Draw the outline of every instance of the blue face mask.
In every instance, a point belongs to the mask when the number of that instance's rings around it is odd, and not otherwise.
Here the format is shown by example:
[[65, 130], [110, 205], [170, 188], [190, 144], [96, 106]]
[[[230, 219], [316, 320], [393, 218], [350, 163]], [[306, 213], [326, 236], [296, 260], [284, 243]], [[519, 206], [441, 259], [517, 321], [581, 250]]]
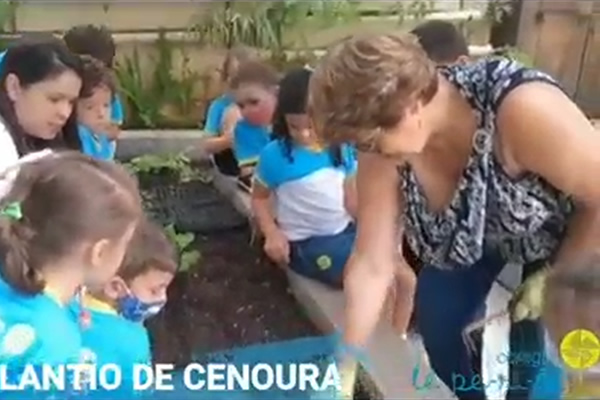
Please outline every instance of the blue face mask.
[[132, 294], [129, 294], [119, 299], [119, 312], [124, 318], [134, 322], [142, 322], [147, 319], [156, 315], [162, 310], [166, 302], [162, 301], [150, 303], [144, 303]]

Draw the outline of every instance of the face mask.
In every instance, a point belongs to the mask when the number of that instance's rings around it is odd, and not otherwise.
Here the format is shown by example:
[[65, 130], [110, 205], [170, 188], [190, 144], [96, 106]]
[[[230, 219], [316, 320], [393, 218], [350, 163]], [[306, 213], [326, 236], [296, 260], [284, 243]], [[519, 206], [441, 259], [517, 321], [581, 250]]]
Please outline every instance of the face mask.
[[273, 113], [270, 107], [266, 106], [262, 106], [255, 109], [251, 111], [244, 112], [244, 116], [247, 121], [254, 125], [263, 126], [272, 124], [272, 115]]
[[162, 310], [166, 302], [162, 301], [150, 303], [144, 303], [132, 294], [129, 294], [119, 299], [119, 311], [122, 316], [127, 319], [134, 322], [142, 322], [147, 319], [156, 315]]

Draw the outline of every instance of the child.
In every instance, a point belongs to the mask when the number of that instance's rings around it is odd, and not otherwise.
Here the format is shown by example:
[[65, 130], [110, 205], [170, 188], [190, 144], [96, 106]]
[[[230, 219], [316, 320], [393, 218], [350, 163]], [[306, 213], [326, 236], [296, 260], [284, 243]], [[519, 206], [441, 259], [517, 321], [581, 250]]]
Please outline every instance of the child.
[[240, 181], [249, 186], [251, 177], [259, 157], [260, 153], [270, 140], [272, 120], [276, 102], [279, 79], [277, 72], [271, 67], [265, 64], [257, 62], [249, 62], [240, 66], [238, 73], [232, 80], [231, 85], [236, 103], [240, 111], [242, 118], [235, 124], [233, 139], [233, 148], [240, 170]]
[[[276, 112], [274, 131], [275, 140], [269, 143], [260, 154], [252, 190], [252, 207], [261, 230], [265, 237], [264, 251], [276, 263], [287, 264], [298, 273], [337, 288], [342, 287], [342, 272], [353, 245], [355, 234], [353, 219], [356, 202], [353, 176], [356, 170], [356, 161], [350, 148], [346, 146], [327, 148], [320, 147], [306, 113], [307, 94], [311, 70], [302, 68], [288, 73], [281, 83]], [[275, 211], [273, 216], [270, 198], [273, 194], [275, 199]]]
[[46, 156], [20, 166], [10, 191], [0, 202], [0, 317], [2, 329], [0, 333], [0, 362], [18, 370], [28, 364], [56, 366], [81, 362], [81, 338], [78, 325], [74, 322], [65, 306], [71, 301], [83, 285], [102, 285], [114, 275], [123, 258], [142, 212], [139, 195], [135, 182], [127, 172], [117, 164], [98, 161], [78, 153], [67, 152]]
[[[539, 374], [533, 387], [531, 398], [535, 400], [560, 399], [600, 399], [600, 365], [585, 365], [588, 357], [593, 363], [593, 357], [598, 351], [593, 341], [586, 343], [585, 338], [578, 338], [577, 331], [585, 330], [600, 338], [600, 319], [596, 317], [598, 311], [597, 306], [600, 299], [600, 254], [592, 254], [584, 257], [578, 262], [568, 266], [556, 266], [546, 281], [542, 319], [546, 332], [545, 336], [547, 359], [546, 366]], [[576, 342], [569, 346], [570, 339]]]
[[247, 49], [243, 47], [236, 47], [228, 51], [222, 70], [222, 79], [227, 87], [227, 92], [213, 101], [209, 106], [204, 127], [204, 132], [210, 136], [204, 143], [204, 148], [209, 154], [214, 154], [213, 159], [219, 171], [226, 175], [233, 176], [239, 176], [239, 169], [233, 153], [231, 149], [233, 140], [233, 130], [237, 121], [241, 118], [239, 110], [235, 103], [232, 93], [230, 93], [230, 84], [232, 77], [236, 75], [240, 65], [254, 59], [253, 54]]
[[83, 153], [95, 158], [108, 161], [114, 159], [114, 146], [110, 139], [105, 133], [110, 130], [110, 112], [111, 103], [115, 89], [115, 84], [110, 70], [101, 62], [89, 56], [82, 56], [83, 66], [82, 87], [80, 96], [77, 103], [77, 113], [79, 136]]
[[[110, 31], [107, 27], [103, 26], [85, 25], [80, 25], [72, 28], [64, 35], [63, 40], [71, 51], [76, 54], [83, 55], [88, 55], [104, 63], [107, 68], [112, 69], [116, 52], [116, 47]], [[113, 147], [117, 146], [115, 142], [118, 138], [121, 132], [121, 128], [124, 118], [123, 106], [117, 93], [113, 92], [111, 107], [111, 123], [105, 133], [111, 141]]]
[[114, 363], [125, 369], [131, 368], [134, 364], [151, 363], [149, 338], [142, 321], [157, 314], [167, 301], [167, 288], [174, 277], [177, 267], [175, 250], [160, 227], [148, 221], [141, 221], [116, 276], [100, 288], [89, 288], [89, 292], [84, 296], [82, 304], [74, 303], [71, 309], [77, 319], [81, 314], [81, 304], [84, 313], [88, 318], [84, 324], [82, 332], [83, 347], [94, 356], [95, 362], [100, 365]]
[[466, 39], [452, 23], [446, 21], [436, 20], [432, 20], [419, 25], [410, 32], [417, 37], [421, 45], [430, 58], [439, 65], [448, 65], [467, 62], [469, 59], [469, 51]]

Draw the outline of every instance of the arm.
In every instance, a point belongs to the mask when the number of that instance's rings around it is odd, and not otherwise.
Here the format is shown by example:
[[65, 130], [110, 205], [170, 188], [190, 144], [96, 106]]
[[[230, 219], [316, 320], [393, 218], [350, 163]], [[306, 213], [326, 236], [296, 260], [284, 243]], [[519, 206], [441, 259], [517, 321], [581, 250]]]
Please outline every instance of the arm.
[[251, 202], [253, 214], [262, 233], [266, 237], [272, 234], [276, 231], [280, 231], [276, 223], [275, 218], [272, 212], [271, 201], [271, 191], [259, 181], [255, 179], [252, 186]]
[[346, 268], [344, 291], [346, 299], [344, 340], [347, 345], [360, 347], [364, 345], [377, 323], [387, 294], [396, 273], [402, 287], [402, 303], [405, 307], [406, 326], [410, 316], [415, 283], [415, 275], [398, 254], [399, 212], [401, 208], [399, 185], [400, 177], [397, 171], [397, 164], [393, 161], [374, 154], [358, 154], [359, 165], [357, 176], [358, 208], [358, 230], [354, 249]]
[[233, 133], [235, 126], [241, 117], [240, 111], [238, 107], [233, 105], [228, 108], [223, 117], [221, 129], [218, 136], [207, 138], [205, 142], [206, 151], [210, 153], [218, 153], [227, 149], [231, 148], [233, 140]]
[[357, 216], [357, 210], [358, 204], [355, 174], [347, 177], [344, 181], [344, 206], [348, 213], [356, 220]]
[[514, 162], [518, 170], [531, 172], [539, 175], [555, 187], [573, 198], [576, 208], [569, 224], [566, 236], [558, 252], [555, 262], [561, 265], [569, 265], [568, 261], [586, 251], [595, 250], [600, 246], [600, 185], [597, 179], [600, 174], [600, 135], [574, 103], [558, 89], [545, 83], [530, 83], [521, 85], [510, 92], [500, 106], [497, 118], [497, 124], [503, 143], [503, 147]]

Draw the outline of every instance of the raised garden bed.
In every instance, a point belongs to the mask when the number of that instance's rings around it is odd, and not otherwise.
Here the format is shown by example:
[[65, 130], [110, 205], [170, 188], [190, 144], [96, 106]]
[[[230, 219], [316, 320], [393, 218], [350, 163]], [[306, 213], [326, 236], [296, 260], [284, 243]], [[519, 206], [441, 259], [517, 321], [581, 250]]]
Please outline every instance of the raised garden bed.
[[[169, 289], [169, 300], [163, 312], [148, 324], [153, 345], [154, 360], [158, 363], [170, 363], [183, 366], [210, 353], [256, 344], [277, 342], [305, 337], [313, 337], [321, 335], [297, 303], [289, 288], [285, 271], [273, 265], [263, 256], [259, 248], [250, 244], [250, 232], [246, 217], [239, 214], [225, 197], [214, 188], [205, 166], [195, 164], [180, 156], [146, 158], [128, 164], [138, 176], [146, 211], [172, 235], [182, 255], [182, 268]], [[382, 398], [364, 374], [360, 374], [355, 398], [369, 400]]]
[[[275, 342], [303, 337], [316, 336], [321, 334], [303, 313], [290, 291], [284, 271], [265, 260], [260, 251], [249, 244], [250, 234], [247, 228], [198, 236], [193, 247], [201, 253], [200, 261], [186, 273], [179, 274], [169, 289], [169, 301], [163, 312], [148, 324], [156, 363], [172, 363], [182, 366], [207, 353], [255, 344]], [[373, 400], [382, 398], [365, 374], [361, 372], [354, 399]]]

